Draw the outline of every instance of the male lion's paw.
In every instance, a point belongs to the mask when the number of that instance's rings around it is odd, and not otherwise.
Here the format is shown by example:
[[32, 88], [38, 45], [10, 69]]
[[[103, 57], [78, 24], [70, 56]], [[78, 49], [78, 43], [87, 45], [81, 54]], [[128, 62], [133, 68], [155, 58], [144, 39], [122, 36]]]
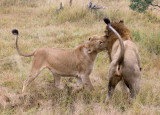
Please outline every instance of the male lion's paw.
[[106, 98], [105, 103], [107, 106], [110, 102], [110, 99], [108, 98]]
[[129, 104], [132, 105], [134, 103], [135, 99], [130, 97], [129, 100]]

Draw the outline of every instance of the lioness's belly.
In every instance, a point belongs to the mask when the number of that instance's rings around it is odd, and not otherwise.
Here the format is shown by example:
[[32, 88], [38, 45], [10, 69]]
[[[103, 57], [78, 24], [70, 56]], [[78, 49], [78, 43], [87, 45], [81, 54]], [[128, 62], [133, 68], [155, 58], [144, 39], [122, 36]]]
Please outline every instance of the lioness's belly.
[[47, 60], [46, 59], [48, 67], [48, 68], [53, 71], [55, 72], [53, 73], [55, 73], [62, 76], [74, 76], [78, 73], [78, 69], [76, 65], [77, 65], [77, 61], [75, 59], [74, 55], [73, 55], [71, 50], [66, 50], [56, 49], [52, 49], [51, 52], [48, 53]]

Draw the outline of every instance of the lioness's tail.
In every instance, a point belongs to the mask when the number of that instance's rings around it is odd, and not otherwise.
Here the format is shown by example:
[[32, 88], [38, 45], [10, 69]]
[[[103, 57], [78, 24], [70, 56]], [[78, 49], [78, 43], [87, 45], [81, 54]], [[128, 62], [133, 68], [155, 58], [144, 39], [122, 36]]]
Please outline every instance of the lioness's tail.
[[118, 38], [120, 43], [120, 47], [121, 49], [120, 54], [117, 60], [116, 61], [116, 65], [119, 64], [119, 65], [123, 62], [124, 58], [124, 44], [122, 39], [118, 32], [111, 26], [110, 21], [109, 19], [105, 18], [104, 17], [104, 21], [108, 26], [115, 34]]
[[34, 52], [30, 54], [24, 54], [24, 53], [20, 51], [18, 44], [18, 30], [14, 29], [13, 31], [12, 29], [12, 32], [15, 36], [15, 43], [18, 54], [21, 56], [29, 57], [34, 55]]

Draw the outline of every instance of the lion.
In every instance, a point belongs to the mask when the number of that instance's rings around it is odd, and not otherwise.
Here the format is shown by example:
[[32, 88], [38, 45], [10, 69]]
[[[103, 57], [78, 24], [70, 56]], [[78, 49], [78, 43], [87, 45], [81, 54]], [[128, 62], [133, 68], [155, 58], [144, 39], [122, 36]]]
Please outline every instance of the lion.
[[[138, 94], [140, 87], [141, 76], [140, 57], [137, 46], [136, 45], [133, 41], [132, 36], [128, 28], [125, 26], [123, 21], [118, 22], [120, 23], [115, 22], [111, 22], [111, 24], [109, 19], [105, 18], [104, 21], [107, 25], [104, 37], [105, 37], [107, 43], [106, 48], [108, 52], [110, 60], [111, 61], [109, 71], [108, 73], [109, 81], [107, 94], [106, 101], [104, 102], [108, 103], [112, 98], [113, 93], [115, 88], [117, 84], [121, 81], [121, 83], [127, 86], [130, 92], [130, 100], [135, 99], [137, 94]], [[96, 38], [91, 38], [93, 39], [89, 39], [89, 41], [93, 41], [98, 39]], [[99, 39], [103, 39], [105, 38], [101, 38]]]
[[44, 68], [48, 68], [52, 73], [54, 77], [55, 87], [60, 88], [58, 89], [63, 89], [63, 87], [64, 86], [60, 85], [60, 81], [61, 77], [75, 77], [77, 81], [77, 85], [83, 84], [84, 87], [89, 91], [90, 91], [94, 90], [93, 86], [90, 80], [89, 76], [92, 71], [94, 66], [94, 62], [96, 58], [98, 53], [102, 51], [106, 48], [106, 45], [103, 38], [101, 41], [100, 37], [97, 36], [98, 39], [94, 41], [85, 43], [75, 48], [70, 50], [68, 49], [63, 49], [44, 47], [40, 48], [36, 50], [32, 53], [30, 54], [26, 54], [22, 52], [19, 48], [18, 43], [18, 30], [14, 29], [16, 30], [12, 30], [12, 32], [15, 36], [15, 43], [17, 51], [20, 56], [29, 57], [33, 56], [34, 57], [33, 59], [32, 66], [29, 77], [24, 81], [23, 86], [22, 92], [23, 94], [26, 90], [26, 87], [37, 77]]

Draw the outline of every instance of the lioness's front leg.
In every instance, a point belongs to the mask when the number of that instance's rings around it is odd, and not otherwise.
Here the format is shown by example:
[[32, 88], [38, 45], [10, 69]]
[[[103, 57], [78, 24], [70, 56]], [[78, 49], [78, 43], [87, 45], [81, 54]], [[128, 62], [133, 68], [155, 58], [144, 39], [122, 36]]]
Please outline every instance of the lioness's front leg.
[[83, 85], [82, 80], [80, 77], [76, 77], [76, 86], [74, 90], [73, 89], [73, 93], [76, 93], [82, 90], [83, 89]]
[[83, 75], [81, 76], [82, 82], [83, 84], [88, 91], [90, 91], [94, 90], [94, 88], [92, 84], [88, 75]]
[[61, 90], [65, 88], [60, 84], [61, 77], [59, 76], [54, 75], [54, 83], [55, 87], [56, 87]]
[[60, 84], [61, 76], [60, 76], [56, 74], [51, 70], [52, 73], [54, 77], [54, 86], [59, 89], [62, 90], [64, 87], [61, 85]]

